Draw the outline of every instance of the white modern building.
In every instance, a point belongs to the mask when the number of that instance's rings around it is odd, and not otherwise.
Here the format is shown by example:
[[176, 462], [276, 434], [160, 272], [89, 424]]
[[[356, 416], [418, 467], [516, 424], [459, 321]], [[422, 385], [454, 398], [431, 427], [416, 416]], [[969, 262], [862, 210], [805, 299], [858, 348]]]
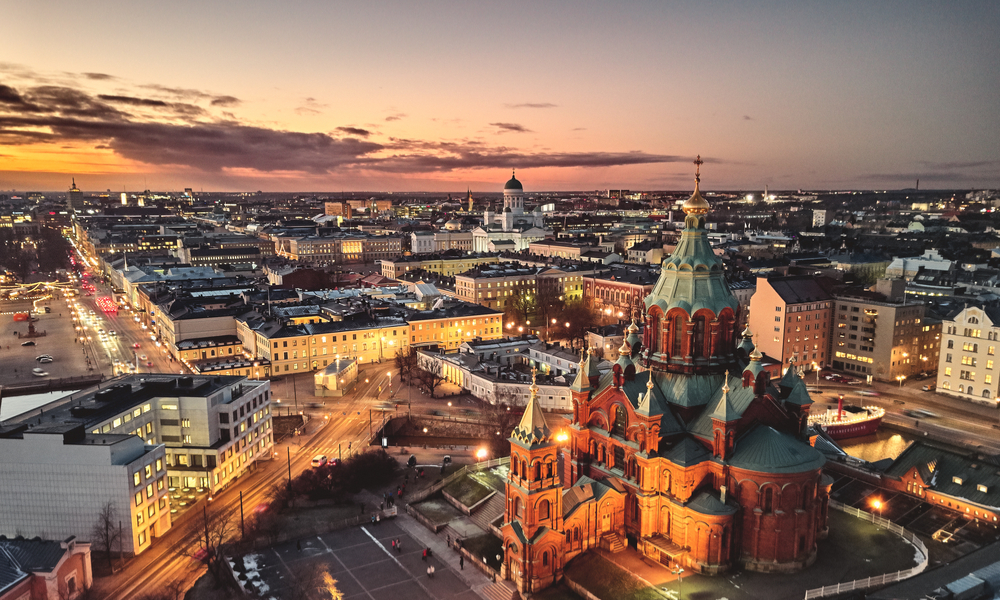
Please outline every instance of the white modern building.
[[88, 540], [102, 510], [110, 501], [122, 529], [122, 551], [127, 554], [137, 554], [148, 548], [152, 538], [162, 536], [171, 526], [170, 507], [166, 479], [165, 448], [164, 444], [147, 444], [135, 435], [109, 434], [88, 434], [81, 423], [47, 424], [47, 416], [39, 426], [36, 421], [0, 426], [0, 533], [10, 537], [17, 536], [63, 539], [72, 536]]
[[[96, 387], [64, 397], [0, 424], [0, 533], [58, 538], [70, 535], [88, 536], [102, 505], [112, 500], [118, 515], [131, 517], [132, 537], [124, 551], [138, 553], [170, 526], [168, 488], [188, 487], [216, 491], [247, 471], [255, 460], [269, 458], [273, 447], [270, 401], [270, 383], [237, 376], [190, 376], [144, 374], [122, 376]], [[46, 528], [58, 522], [60, 530]]]

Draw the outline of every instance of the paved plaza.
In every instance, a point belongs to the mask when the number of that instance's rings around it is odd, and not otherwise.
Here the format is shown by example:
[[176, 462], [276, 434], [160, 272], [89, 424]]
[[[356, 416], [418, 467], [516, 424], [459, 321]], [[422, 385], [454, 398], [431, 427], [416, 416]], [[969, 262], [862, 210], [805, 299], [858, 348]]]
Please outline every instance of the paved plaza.
[[[384, 521], [378, 524], [347, 529], [274, 546], [258, 553], [257, 564], [260, 576], [268, 588], [263, 597], [356, 600], [395, 600], [401, 598], [417, 600], [480, 600], [480, 595], [473, 589], [485, 586], [490, 581], [472, 566], [466, 563], [464, 571], [459, 568], [457, 557], [429, 532], [419, 530], [419, 525], [404, 516], [398, 521]], [[421, 553], [426, 546], [432, 547], [432, 556], [425, 561]], [[397, 552], [391, 548], [393, 539], [400, 539], [402, 552]], [[435, 567], [434, 577], [428, 577], [427, 566]]]

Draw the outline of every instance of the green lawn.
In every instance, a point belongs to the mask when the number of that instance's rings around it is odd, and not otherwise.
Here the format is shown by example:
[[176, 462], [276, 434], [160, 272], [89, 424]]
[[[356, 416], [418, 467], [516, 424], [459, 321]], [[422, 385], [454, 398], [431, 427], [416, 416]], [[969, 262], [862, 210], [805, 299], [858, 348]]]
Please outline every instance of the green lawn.
[[506, 477], [497, 472], [497, 469], [488, 469], [483, 471], [473, 472], [470, 476], [480, 483], [481, 483], [498, 491], [503, 492], [505, 488]]
[[564, 583], [560, 583], [543, 590], [532, 594], [533, 600], [581, 600], [580, 596], [576, 594]]
[[461, 512], [442, 498], [435, 498], [411, 505], [416, 510], [434, 524], [445, 524], [463, 515]]
[[625, 570], [600, 557], [595, 553], [585, 553], [572, 561], [567, 568], [566, 573], [569, 577], [602, 600], [663, 600], [663, 596], [653, 589], [647, 587]]
[[448, 493], [466, 507], [471, 507], [488, 496], [494, 490], [473, 478], [472, 476], [467, 475], [446, 486], [443, 491]]

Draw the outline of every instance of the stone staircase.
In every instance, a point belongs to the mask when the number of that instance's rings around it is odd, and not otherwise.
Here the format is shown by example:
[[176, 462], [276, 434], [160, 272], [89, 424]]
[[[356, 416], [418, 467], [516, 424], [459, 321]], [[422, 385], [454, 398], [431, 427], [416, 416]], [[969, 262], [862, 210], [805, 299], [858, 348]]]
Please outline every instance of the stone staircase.
[[626, 549], [626, 546], [619, 534], [614, 532], [609, 532], [601, 536], [600, 547], [614, 553], [620, 552]]
[[519, 600], [520, 596], [511, 582], [503, 580], [499, 580], [485, 586], [481, 591], [481, 595], [491, 600]]
[[506, 498], [504, 494], [497, 492], [490, 497], [486, 502], [479, 506], [471, 516], [471, 521], [485, 531], [489, 532], [491, 529], [490, 525], [499, 517], [504, 514], [506, 506]]

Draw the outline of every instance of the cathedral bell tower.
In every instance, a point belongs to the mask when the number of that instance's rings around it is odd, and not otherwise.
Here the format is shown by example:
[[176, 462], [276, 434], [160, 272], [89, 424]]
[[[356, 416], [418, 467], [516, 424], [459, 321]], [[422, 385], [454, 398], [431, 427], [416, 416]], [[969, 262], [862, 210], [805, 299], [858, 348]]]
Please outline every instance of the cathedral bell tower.
[[505, 557], [501, 572], [505, 578], [514, 581], [520, 591], [533, 591], [544, 587], [561, 578], [563, 555], [553, 549], [558, 547], [552, 540], [560, 541], [563, 515], [562, 492], [557, 465], [558, 447], [537, 400], [536, 370], [534, 369], [529, 401], [519, 425], [513, 430], [510, 440], [511, 446], [510, 469], [506, 485], [506, 506], [503, 530]]

